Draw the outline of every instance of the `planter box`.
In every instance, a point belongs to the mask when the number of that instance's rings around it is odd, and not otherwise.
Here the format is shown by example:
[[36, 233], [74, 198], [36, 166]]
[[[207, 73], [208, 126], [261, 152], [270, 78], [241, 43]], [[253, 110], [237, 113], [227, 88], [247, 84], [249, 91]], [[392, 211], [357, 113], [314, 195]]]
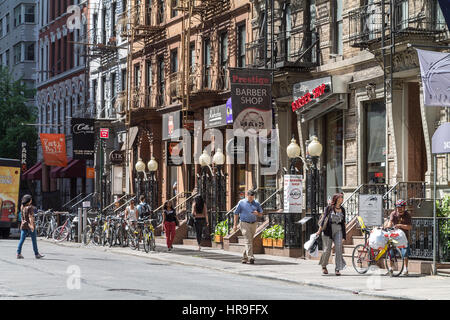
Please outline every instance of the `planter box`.
[[217, 243], [222, 243], [223, 241], [223, 236], [217, 235], [215, 235], [214, 241]]
[[282, 239], [273, 239], [273, 245], [274, 247], [283, 248], [284, 246], [284, 240]]
[[264, 248], [265, 247], [272, 247], [273, 245], [273, 239], [271, 238], [263, 238], [262, 240]]

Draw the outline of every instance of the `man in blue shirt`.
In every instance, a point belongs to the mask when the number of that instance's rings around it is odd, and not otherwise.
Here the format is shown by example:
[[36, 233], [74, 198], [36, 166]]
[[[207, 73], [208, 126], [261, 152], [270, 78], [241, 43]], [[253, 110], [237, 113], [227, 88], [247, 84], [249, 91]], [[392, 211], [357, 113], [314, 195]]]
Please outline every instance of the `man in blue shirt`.
[[253, 253], [253, 239], [256, 232], [257, 224], [257, 216], [262, 217], [263, 213], [262, 207], [259, 202], [255, 200], [255, 191], [249, 190], [247, 193], [247, 198], [240, 201], [234, 213], [234, 219], [233, 232], [235, 232], [237, 228], [237, 221], [239, 216], [240, 222], [240, 227], [242, 234], [245, 238], [245, 248], [242, 259], [242, 263], [247, 263], [254, 264], [255, 259]]

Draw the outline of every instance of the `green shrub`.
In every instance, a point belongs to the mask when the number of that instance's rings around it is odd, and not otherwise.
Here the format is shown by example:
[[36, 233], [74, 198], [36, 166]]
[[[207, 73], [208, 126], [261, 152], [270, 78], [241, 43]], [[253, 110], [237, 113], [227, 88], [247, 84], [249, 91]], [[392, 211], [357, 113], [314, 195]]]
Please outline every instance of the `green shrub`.
[[222, 221], [217, 224], [215, 228], [215, 232], [214, 235], [222, 236], [226, 236], [228, 232], [228, 219], [223, 221]]

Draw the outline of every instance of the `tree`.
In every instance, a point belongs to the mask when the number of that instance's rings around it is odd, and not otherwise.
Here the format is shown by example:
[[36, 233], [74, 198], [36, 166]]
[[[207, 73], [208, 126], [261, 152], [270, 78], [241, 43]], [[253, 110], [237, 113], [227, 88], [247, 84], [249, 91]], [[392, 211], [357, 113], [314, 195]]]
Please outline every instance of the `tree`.
[[34, 124], [36, 121], [36, 111], [32, 105], [27, 105], [28, 97], [34, 93], [35, 89], [29, 89], [20, 80], [14, 81], [8, 69], [0, 66], [0, 157], [18, 159], [20, 159], [21, 154], [20, 143], [24, 141], [28, 147], [28, 159], [30, 163], [35, 163], [37, 150], [36, 145], [38, 136], [35, 127], [26, 125], [27, 124]]

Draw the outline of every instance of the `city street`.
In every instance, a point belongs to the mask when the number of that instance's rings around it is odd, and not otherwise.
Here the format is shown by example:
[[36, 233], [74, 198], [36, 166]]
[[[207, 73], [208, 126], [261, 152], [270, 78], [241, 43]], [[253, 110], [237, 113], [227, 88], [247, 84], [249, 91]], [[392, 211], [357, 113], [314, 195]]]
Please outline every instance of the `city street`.
[[[377, 299], [377, 298], [321, 288], [293, 284], [286, 282], [229, 273], [185, 264], [167, 262], [167, 256], [189, 255], [194, 257], [200, 253], [193, 250], [177, 249], [169, 255], [161, 246], [157, 248], [160, 252], [145, 254], [138, 256], [105, 251], [102, 247], [81, 247], [75, 244], [59, 245], [50, 242], [38, 240], [39, 251], [46, 256], [41, 260], [35, 260], [29, 237], [24, 245], [23, 254], [25, 259], [17, 260], [15, 255], [18, 239], [0, 240], [0, 299], [139, 299], [162, 300], [170, 299], [179, 300], [276, 300]], [[236, 267], [240, 267], [239, 258], [235, 256]], [[159, 260], [158, 255], [165, 255], [166, 261]], [[258, 263], [262, 264], [271, 262], [260, 259]], [[118, 249], [128, 253], [130, 248]], [[272, 262], [272, 267], [277, 268], [276, 262]], [[203, 259], [206, 265], [209, 259]], [[80, 281], [75, 277], [80, 274]], [[229, 262], [231, 258], [224, 255]], [[247, 267], [262, 267], [256, 265]]]

